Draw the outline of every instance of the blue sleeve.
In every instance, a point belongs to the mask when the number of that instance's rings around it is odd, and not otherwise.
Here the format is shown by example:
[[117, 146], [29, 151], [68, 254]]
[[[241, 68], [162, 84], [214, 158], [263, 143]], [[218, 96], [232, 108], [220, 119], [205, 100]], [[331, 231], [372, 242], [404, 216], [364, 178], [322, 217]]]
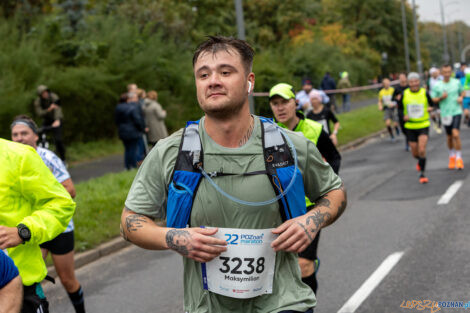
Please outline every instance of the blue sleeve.
[[9, 282], [19, 275], [18, 269], [17, 268], [13, 262], [14, 261], [1, 250], [0, 251], [0, 289], [7, 285]]

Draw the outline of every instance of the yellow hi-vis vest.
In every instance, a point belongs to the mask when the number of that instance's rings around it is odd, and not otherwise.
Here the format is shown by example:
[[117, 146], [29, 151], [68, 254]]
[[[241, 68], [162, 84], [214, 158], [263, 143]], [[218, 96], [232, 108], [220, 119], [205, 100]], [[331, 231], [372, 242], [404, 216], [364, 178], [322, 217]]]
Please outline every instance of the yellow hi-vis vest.
[[413, 92], [408, 88], [404, 91], [403, 100], [403, 106], [404, 112], [408, 117], [409, 119], [404, 125], [406, 129], [420, 129], [425, 128], [430, 126], [429, 115], [428, 110], [429, 104], [426, 95], [426, 91], [423, 87], [417, 92]]

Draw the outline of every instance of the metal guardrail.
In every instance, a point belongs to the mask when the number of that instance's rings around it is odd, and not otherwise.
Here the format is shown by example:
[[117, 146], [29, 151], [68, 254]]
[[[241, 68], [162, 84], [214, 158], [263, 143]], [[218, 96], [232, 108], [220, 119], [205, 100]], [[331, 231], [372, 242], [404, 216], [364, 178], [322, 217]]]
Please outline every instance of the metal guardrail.
[[[376, 89], [383, 86], [383, 84], [382, 83], [378, 83], [376, 84], [368, 85], [342, 89], [328, 90], [322, 90], [327, 94], [347, 93], [360, 91], [371, 90]], [[251, 94], [255, 97], [265, 97], [269, 96], [269, 92], [254, 92]], [[391, 81], [391, 86], [399, 84], [399, 80], [393, 80], [395, 81]]]

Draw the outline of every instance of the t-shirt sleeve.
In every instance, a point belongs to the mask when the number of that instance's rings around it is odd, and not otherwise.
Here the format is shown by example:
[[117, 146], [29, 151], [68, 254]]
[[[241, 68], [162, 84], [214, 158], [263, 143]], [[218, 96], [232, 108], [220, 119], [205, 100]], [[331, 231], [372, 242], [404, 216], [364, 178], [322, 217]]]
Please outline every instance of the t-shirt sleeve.
[[12, 259], [8, 256], [1, 250], [0, 251], [0, 289], [7, 285], [7, 284], [19, 275], [19, 272]]
[[330, 120], [334, 123], [337, 123], [338, 121], [338, 120], [334, 113], [330, 111], [328, 113], [328, 120]]
[[333, 190], [341, 187], [342, 181], [334, 172], [330, 165], [323, 160], [321, 154], [313, 143], [307, 140], [305, 147], [305, 160], [303, 172], [304, 186], [306, 196], [314, 203], [320, 197]]
[[125, 202], [125, 207], [134, 212], [154, 218], [159, 219], [166, 219], [166, 213], [167, 190], [172, 171], [177, 157], [179, 143], [174, 142], [175, 136], [181, 136], [180, 131], [163, 140], [160, 140], [145, 159], [138, 171], [129, 191], [127, 198]]

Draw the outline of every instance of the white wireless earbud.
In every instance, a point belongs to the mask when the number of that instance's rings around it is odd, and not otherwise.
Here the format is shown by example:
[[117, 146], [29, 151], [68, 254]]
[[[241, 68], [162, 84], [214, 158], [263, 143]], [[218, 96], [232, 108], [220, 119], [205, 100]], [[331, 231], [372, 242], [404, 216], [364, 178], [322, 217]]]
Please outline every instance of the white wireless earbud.
[[251, 92], [252, 84], [249, 80], [248, 82], [248, 93], [250, 93]]

